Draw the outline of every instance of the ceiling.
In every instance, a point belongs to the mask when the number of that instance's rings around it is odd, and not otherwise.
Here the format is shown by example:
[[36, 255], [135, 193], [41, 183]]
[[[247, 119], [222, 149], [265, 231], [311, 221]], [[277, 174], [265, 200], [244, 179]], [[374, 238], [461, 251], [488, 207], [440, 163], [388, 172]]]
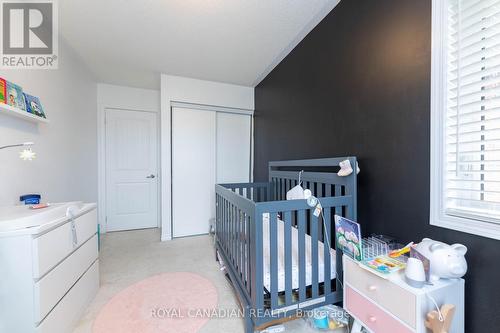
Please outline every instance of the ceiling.
[[339, 0], [65, 0], [59, 2], [59, 27], [62, 37], [80, 56], [100, 82], [138, 87], [159, 89], [160, 73], [251, 86], [258, 84], [297, 44], [309, 32], [335, 7]]

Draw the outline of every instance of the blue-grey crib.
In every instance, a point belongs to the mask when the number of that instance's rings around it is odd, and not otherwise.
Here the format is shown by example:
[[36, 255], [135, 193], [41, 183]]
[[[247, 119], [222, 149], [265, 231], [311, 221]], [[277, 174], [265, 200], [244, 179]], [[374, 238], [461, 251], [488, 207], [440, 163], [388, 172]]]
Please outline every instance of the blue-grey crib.
[[[284, 317], [294, 316], [301, 311], [327, 304], [339, 303], [342, 299], [342, 263], [340, 251], [336, 251], [335, 263], [331, 262], [329, 245], [335, 246], [334, 214], [356, 220], [357, 190], [357, 182], [356, 171], [346, 177], [337, 176], [339, 162], [348, 158], [355, 169], [356, 157], [347, 157], [273, 162], [269, 162], [269, 182], [257, 183], [226, 184], [216, 185], [216, 250], [226, 267], [227, 271], [244, 309], [246, 333], [254, 332], [255, 328]], [[311, 190], [314, 196], [318, 197], [323, 208], [324, 224], [322, 219], [314, 216], [313, 211], [304, 200], [286, 200], [287, 191], [298, 184], [299, 170], [304, 170], [301, 177], [303, 187]], [[292, 227], [298, 243], [298, 288], [292, 289]], [[284, 272], [278, 272], [278, 217], [283, 223], [284, 250]], [[264, 232], [269, 241], [265, 248], [269, 250], [270, 272], [270, 290], [264, 287]], [[306, 278], [306, 240], [310, 240], [311, 277]], [[319, 263], [318, 241], [323, 243], [324, 262]], [[278, 273], [284, 274], [284, 291], [278, 290]], [[319, 281], [318, 272], [320, 265], [324, 267], [323, 284]], [[331, 275], [332, 264], [336, 265], [336, 278]], [[264, 230], [264, 218], [268, 218], [269, 230]], [[306, 280], [311, 281], [306, 286]]]

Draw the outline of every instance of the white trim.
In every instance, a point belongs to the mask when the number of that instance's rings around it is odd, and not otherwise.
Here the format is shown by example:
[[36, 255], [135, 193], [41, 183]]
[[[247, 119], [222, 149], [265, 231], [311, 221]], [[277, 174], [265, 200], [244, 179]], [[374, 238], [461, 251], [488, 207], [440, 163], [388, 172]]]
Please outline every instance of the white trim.
[[[174, 108], [184, 108], [219, 113], [223, 113], [236, 114], [250, 117], [250, 140], [249, 177], [249, 181], [253, 183], [253, 153], [254, 149], [253, 145], [254, 115], [254, 111], [238, 108], [218, 107], [216, 106], [179, 102], [172, 101], [170, 107], [170, 121], [173, 119], [172, 114]], [[163, 239], [163, 233], [162, 236], [162, 240], [169, 240], [176, 238], [191, 237], [189, 236], [173, 236], [173, 230], [172, 209], [170, 211], [170, 227], [171, 233], [170, 238]], [[172, 208], [172, 186], [170, 187], [170, 204]], [[217, 162], [215, 168], [215, 179], [217, 179]], [[217, 133], [218, 123], [216, 119], [216, 127], [215, 132]], [[172, 164], [172, 157], [170, 154], [170, 167]], [[216, 156], [218, 146], [216, 137]], [[171, 122], [170, 133], [173, 131]], [[204, 234], [192, 235], [191, 236], [205, 235]], [[172, 170], [171, 172], [171, 178], [172, 176]]]
[[[107, 233], [106, 212], [106, 166], [105, 162], [106, 158], [105, 139], [105, 109], [116, 109], [143, 112], [153, 112], [159, 114], [160, 110], [159, 105], [159, 95], [157, 101], [151, 101], [141, 102], [141, 98], [136, 98], [135, 94], [147, 94], [154, 96], [158, 94], [158, 91], [103, 84], [98, 84], [97, 89], [97, 141], [98, 179], [98, 221], [100, 228], [100, 233]], [[158, 150], [158, 172], [159, 176], [158, 185], [159, 191], [158, 216], [158, 227], [161, 227], [161, 213], [162, 209], [161, 202], [161, 132], [161, 118], [160, 114], [157, 118], [159, 135]], [[128, 97], [119, 99], [112, 96], [116, 93], [120, 95], [124, 95]]]
[[444, 174], [442, 162], [444, 151], [444, 123], [446, 92], [447, 55], [446, 51], [447, 39], [447, 5], [448, 1], [438, 0], [432, 0], [432, 33], [431, 96], [431, 166], [430, 174], [431, 176], [430, 193], [430, 224], [436, 226], [500, 240], [500, 224], [486, 222], [473, 219], [462, 218], [444, 214], [443, 180]]
[[193, 103], [181, 102], [171, 101], [171, 107], [183, 108], [187, 108], [191, 109], [211, 111], [237, 114], [252, 115], [254, 114], [254, 110], [245, 109], [237, 108], [232, 108], [210, 105], [199, 104]]
[[242, 110], [248, 112], [254, 110], [254, 88], [236, 85], [215, 82], [162, 74], [161, 77], [161, 87], [160, 91], [161, 99], [161, 113], [160, 117], [161, 129], [160, 133], [161, 137], [161, 195], [162, 219], [161, 241], [172, 240], [171, 199], [171, 171], [171, 110], [172, 104], [181, 103], [181, 105], [195, 105], [199, 107], [208, 106], [213, 110], [214, 105], [222, 110]]
[[161, 172], [161, 198], [162, 216], [161, 241], [166, 241], [172, 239], [171, 198], [172, 179], [171, 174], [172, 170], [171, 161], [171, 101], [168, 96], [167, 81], [167, 75], [161, 75], [161, 86], [160, 90], [161, 100], [161, 109], [160, 116], [161, 130], [160, 134], [161, 138], [161, 163], [162, 167]]

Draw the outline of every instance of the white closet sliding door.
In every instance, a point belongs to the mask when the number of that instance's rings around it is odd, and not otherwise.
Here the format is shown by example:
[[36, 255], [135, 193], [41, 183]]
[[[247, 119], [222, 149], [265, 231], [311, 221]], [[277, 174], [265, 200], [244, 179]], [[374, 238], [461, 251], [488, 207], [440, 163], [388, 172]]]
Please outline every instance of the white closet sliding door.
[[251, 115], [219, 112], [217, 114], [217, 183], [235, 183], [250, 182], [251, 150]]
[[209, 229], [210, 219], [215, 218], [215, 183], [249, 182], [250, 178], [251, 150], [251, 132], [252, 120], [250, 115], [201, 109], [180, 107], [172, 107], [172, 221], [173, 237], [181, 237], [208, 233]]
[[172, 205], [173, 237], [181, 237], [209, 233], [209, 221], [215, 214], [215, 208], [213, 202], [215, 201], [214, 186], [216, 179], [216, 113], [208, 111], [174, 107], [172, 111]]

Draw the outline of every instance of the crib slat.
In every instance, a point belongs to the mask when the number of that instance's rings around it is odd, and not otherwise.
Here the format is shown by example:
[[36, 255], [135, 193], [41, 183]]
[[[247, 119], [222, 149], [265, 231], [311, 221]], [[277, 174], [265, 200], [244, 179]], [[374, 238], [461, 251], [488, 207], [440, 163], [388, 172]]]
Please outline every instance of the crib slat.
[[230, 233], [230, 220], [231, 218], [230, 213], [230, 209], [231, 205], [229, 201], [227, 202], [226, 211], [226, 215], [227, 213], [226, 220], [226, 224], [227, 222], [226, 229], [227, 245], [226, 245], [228, 253], [228, 259], [230, 259], [230, 246], [231, 242]]
[[231, 242], [230, 233], [230, 228], [231, 222], [230, 224], [231, 219], [230, 210], [231, 205], [229, 201], [227, 202], [226, 213], [227, 214], [226, 221], [227, 224], [226, 229], [227, 243], [228, 259], [230, 259], [230, 246]]
[[233, 247], [234, 244], [233, 239], [233, 227], [234, 209], [234, 205], [231, 203], [230, 202], [229, 209], [229, 221], [228, 219], [229, 225], [229, 229], [228, 227], [229, 235], [229, 256], [230, 260], [234, 266]]
[[252, 261], [251, 270], [253, 281], [251, 281], [252, 286], [251, 292], [252, 298], [255, 302], [254, 306], [256, 309], [260, 309], [264, 307], [263, 280], [263, 243], [263, 212], [257, 207], [254, 218], [255, 219], [251, 229], [251, 245]]
[[312, 297], [314, 298], [318, 297], [318, 268], [319, 264], [318, 257], [318, 218], [313, 215], [314, 209], [311, 209], [311, 254], [312, 272], [311, 276], [312, 288]]
[[332, 231], [331, 226], [331, 208], [324, 208], [323, 215], [324, 219], [323, 221], [326, 231], [324, 235], [324, 290], [326, 296], [331, 292], [331, 261], [330, 250], [332, 239], [331, 235]]
[[226, 199], [223, 199], [222, 202], [222, 226], [221, 235], [223, 239], [223, 243], [222, 246], [224, 249], [226, 253], [227, 251], [227, 239], [226, 218], [227, 220], [226, 213], [226, 209], [227, 203]]
[[245, 218], [245, 214], [242, 210], [240, 213], [238, 241], [239, 259], [239, 271], [243, 281], [245, 280], [243, 272], [244, 272], [244, 234], [245, 222], [244, 224]]
[[231, 239], [230, 229], [229, 228], [231, 224], [231, 219], [230, 210], [231, 204], [228, 199], [226, 203], [226, 250], [228, 255], [228, 259], [230, 259], [231, 253], [229, 250], [230, 249]]
[[280, 183], [278, 178], [276, 178], [276, 192], [274, 200], [276, 201], [279, 200], [280, 187]]
[[299, 302], [305, 301], [306, 297], [306, 291], [305, 272], [306, 268], [305, 263], [306, 263], [305, 250], [306, 220], [305, 215], [306, 211], [301, 209], [298, 213], [298, 233], [299, 255]]
[[239, 255], [239, 263], [240, 261], [239, 271], [243, 282], [245, 282], [245, 260], [244, 262], [245, 254], [245, 229], [246, 213], [242, 211], [241, 210], [240, 217], [240, 223], [238, 239]]
[[242, 213], [240, 209], [237, 209], [235, 237], [236, 251], [236, 259], [237, 265], [238, 275], [240, 275], [242, 270], [241, 259], [241, 243], [240, 238], [241, 218]]
[[232, 246], [231, 255], [233, 260], [232, 261], [235, 267], [237, 265], [236, 248], [236, 236], [237, 216], [237, 206], [233, 204], [232, 209], [232, 217], [231, 221], [232, 231]]
[[284, 215], [284, 240], [285, 262], [285, 297], [286, 305], [290, 305], [292, 302], [292, 237], [291, 212], [287, 211]]
[[239, 272], [242, 279], [244, 282], [244, 273], [243, 275], [244, 269], [244, 259], [243, 261], [244, 255], [244, 223], [245, 213], [242, 211], [240, 211], [239, 229], [238, 238], [238, 247], [239, 255], [238, 253], [239, 263]]
[[220, 218], [219, 209], [219, 196], [216, 192], [216, 200], [215, 198], [216, 205], [216, 209], [215, 224], [214, 229], [215, 227], [215, 236], [214, 234], [215, 240], [217, 243], [218, 239], [217, 231], [221, 229], [218, 228], [219, 218]]
[[286, 181], [284, 178], [282, 181], [282, 189], [281, 196], [280, 200], [285, 200], [286, 196]]
[[239, 253], [240, 263], [240, 272], [242, 279], [242, 281], [245, 281], [245, 273], [244, 275], [245, 269], [245, 227], [246, 215], [242, 210], [240, 220], [240, 230], [238, 240], [240, 255]]
[[278, 225], [277, 217], [277, 213], [271, 213], [269, 222], [270, 232], [269, 236], [270, 240], [270, 249], [271, 285], [271, 302], [272, 308], [277, 308], [278, 304], [278, 240], [277, 223]]
[[329, 184], [325, 184], [325, 197], [331, 197], [332, 195], [331, 187], [333, 187]]
[[[324, 197], [323, 183], [316, 183], [316, 185], [317, 197], [320, 198]], [[319, 239], [324, 241], [324, 230], [321, 223], [321, 219], [320, 218], [319, 229]]]
[[281, 190], [281, 181], [278, 177], [277, 182], [277, 187], [276, 200], [280, 200]]
[[279, 181], [280, 186], [279, 184], [278, 200], [283, 200], [283, 179], [280, 178]]
[[[342, 194], [342, 187], [339, 185], [335, 185], [335, 197], [341, 196]], [[335, 214], [341, 216], [343, 216], [342, 211], [342, 207], [340, 206], [335, 206]]]
[[250, 216], [249, 217], [247, 225], [247, 255], [248, 253], [247, 260], [247, 287], [249, 291], [250, 295], [252, 291], [252, 267], [251, 265], [254, 254], [252, 251], [251, 243], [255, 241], [252, 237], [252, 233], [251, 229], [252, 223], [256, 223], [254, 217]]

